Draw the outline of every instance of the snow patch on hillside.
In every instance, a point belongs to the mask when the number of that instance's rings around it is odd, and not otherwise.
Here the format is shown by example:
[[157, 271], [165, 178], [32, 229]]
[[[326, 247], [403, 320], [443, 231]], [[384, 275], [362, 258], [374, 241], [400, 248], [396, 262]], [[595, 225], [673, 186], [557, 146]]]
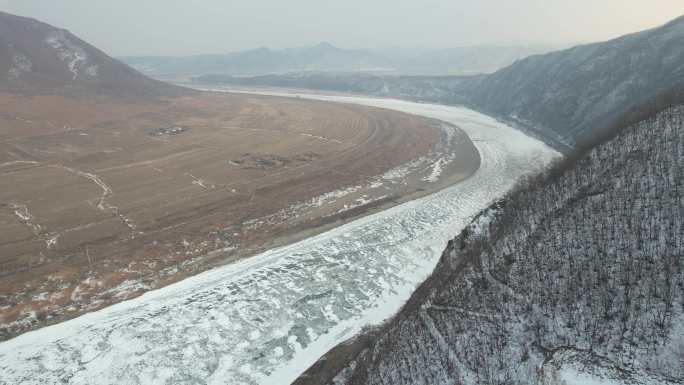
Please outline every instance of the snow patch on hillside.
[[89, 57], [85, 50], [69, 39], [63, 31], [59, 31], [48, 36], [45, 41], [49, 45], [55, 49], [60, 59], [67, 64], [69, 70], [73, 76], [72, 80], [76, 80], [81, 74], [81, 70], [86, 76], [95, 77], [98, 75], [98, 69], [97, 65], [87, 65]]
[[87, 75], [91, 77], [95, 78], [99, 76], [99, 69], [98, 65], [90, 65], [92, 66], [87, 67], [86, 72]]
[[22, 73], [31, 73], [33, 65], [31, 61], [28, 57], [23, 54], [16, 52], [18, 53], [14, 53], [12, 61], [13, 65], [8, 72], [9, 76], [11, 80], [15, 80], [19, 78]]
[[498, 210], [490, 208], [485, 210], [470, 224], [468, 228], [470, 232], [473, 236], [480, 236], [485, 235], [488, 229], [490, 224], [496, 217]]

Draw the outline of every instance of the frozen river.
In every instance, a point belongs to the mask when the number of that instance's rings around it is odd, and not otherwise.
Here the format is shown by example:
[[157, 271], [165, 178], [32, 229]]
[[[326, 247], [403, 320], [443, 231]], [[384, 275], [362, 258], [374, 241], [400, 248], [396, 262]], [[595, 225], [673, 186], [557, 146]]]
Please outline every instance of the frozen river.
[[254, 384], [288, 384], [329, 349], [358, 332], [363, 325], [379, 323], [395, 313], [435, 266], [448, 240], [455, 236], [476, 213], [505, 192], [523, 175], [537, 170], [559, 154], [542, 143], [490, 118], [467, 109], [383, 99], [302, 95], [313, 98], [382, 107], [444, 120], [466, 130], [481, 153], [482, 165], [474, 176], [459, 184], [436, 193], [363, 218], [301, 242], [203, 273], [178, 283], [76, 319], [28, 333], [0, 344], [0, 384]]

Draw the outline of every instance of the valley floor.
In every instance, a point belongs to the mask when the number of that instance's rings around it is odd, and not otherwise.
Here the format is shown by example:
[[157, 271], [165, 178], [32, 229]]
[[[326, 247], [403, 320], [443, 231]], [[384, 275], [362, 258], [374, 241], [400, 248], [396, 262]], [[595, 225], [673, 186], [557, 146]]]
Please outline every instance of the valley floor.
[[200, 93], [196, 95], [135, 104], [116, 99], [84, 100], [51, 95], [23, 96], [1, 94], [0, 135], [0, 340], [133, 297], [211, 268], [302, 239], [359, 217], [435, 191], [471, 176], [479, 166], [479, 153], [464, 133], [448, 124], [381, 109], [265, 96]]
[[[0, 344], [0, 384], [45, 383], [64, 381], [75, 384], [156, 383], [182, 383], [263, 384], [291, 382], [330, 348], [356, 334], [366, 325], [379, 323], [394, 314], [417, 286], [431, 273], [447, 241], [469, 222], [470, 218], [507, 191], [523, 176], [537, 171], [559, 155], [544, 144], [483, 115], [461, 108], [376, 99], [312, 96], [324, 100], [387, 108], [442, 120], [463, 129], [473, 140], [481, 156], [481, 166], [469, 179], [438, 192], [365, 217], [283, 248], [275, 249], [236, 263], [217, 268], [139, 297], [69, 321], [28, 333]], [[438, 173], [440, 167], [433, 164], [427, 178]]]

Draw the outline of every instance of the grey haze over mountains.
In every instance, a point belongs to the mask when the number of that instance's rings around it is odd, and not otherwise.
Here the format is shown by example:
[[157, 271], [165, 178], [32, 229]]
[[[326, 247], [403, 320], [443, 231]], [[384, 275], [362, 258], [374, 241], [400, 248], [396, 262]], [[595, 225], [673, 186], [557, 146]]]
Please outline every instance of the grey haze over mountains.
[[180, 57], [125, 57], [121, 59], [136, 69], [154, 76], [195, 75], [256, 75], [311, 71], [324, 72], [359, 72], [420, 75], [457, 75], [493, 72], [529, 55], [547, 52], [557, 47], [547, 45], [489, 46], [479, 46], [434, 50], [411, 50], [395, 48], [379, 50], [343, 49], [336, 47], [329, 43], [323, 42], [314, 46], [274, 50], [265, 47], [220, 55], [204, 55]]
[[307, 70], [320, 70], [324, 69], [337, 70], [379, 70], [387, 68], [390, 64], [383, 58], [366, 51], [358, 50], [341, 50], [327, 43], [321, 43], [315, 46], [303, 48], [295, 48], [275, 51], [265, 47], [222, 55], [205, 55], [182, 57], [129, 57], [121, 59], [130, 65], [144, 72], [154, 75], [220, 74], [253, 74], [274, 73]]

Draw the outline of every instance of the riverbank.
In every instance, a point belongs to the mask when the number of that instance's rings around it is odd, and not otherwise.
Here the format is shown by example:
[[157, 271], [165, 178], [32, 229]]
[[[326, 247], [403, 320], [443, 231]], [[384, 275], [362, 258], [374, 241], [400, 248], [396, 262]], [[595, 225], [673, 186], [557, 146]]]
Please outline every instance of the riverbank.
[[[347, 222], [437, 190], [471, 176], [479, 165], [479, 154], [465, 134], [442, 122], [380, 109], [272, 96], [208, 92], [142, 107], [124, 121], [89, 121], [59, 132], [50, 130], [34, 137], [14, 138], [27, 152], [26, 161], [0, 161], [0, 175], [10, 188], [0, 192], [0, 327], [0, 340], [84, 314], [181, 280], [211, 268], [233, 262], [318, 234]], [[35, 126], [42, 126], [44, 103], [33, 100]], [[64, 107], [64, 116], [78, 116], [71, 103]], [[97, 105], [102, 111], [112, 105]]]
[[559, 155], [543, 144], [489, 118], [465, 109], [387, 100], [335, 98], [335, 101], [373, 105], [438, 119], [459, 127], [472, 137], [481, 157], [481, 166], [473, 175], [462, 182], [434, 193], [355, 220], [297, 243], [214, 269], [136, 298], [64, 323], [32, 332], [0, 344], [0, 377], [14, 384], [31, 381], [54, 382], [67, 377], [72, 384], [148, 383], [156, 381], [238, 384], [290, 383], [334, 346], [358, 334], [367, 325], [378, 325], [396, 313], [419, 285], [430, 275], [447, 241], [470, 221], [471, 217], [507, 191], [522, 177], [538, 171]]

